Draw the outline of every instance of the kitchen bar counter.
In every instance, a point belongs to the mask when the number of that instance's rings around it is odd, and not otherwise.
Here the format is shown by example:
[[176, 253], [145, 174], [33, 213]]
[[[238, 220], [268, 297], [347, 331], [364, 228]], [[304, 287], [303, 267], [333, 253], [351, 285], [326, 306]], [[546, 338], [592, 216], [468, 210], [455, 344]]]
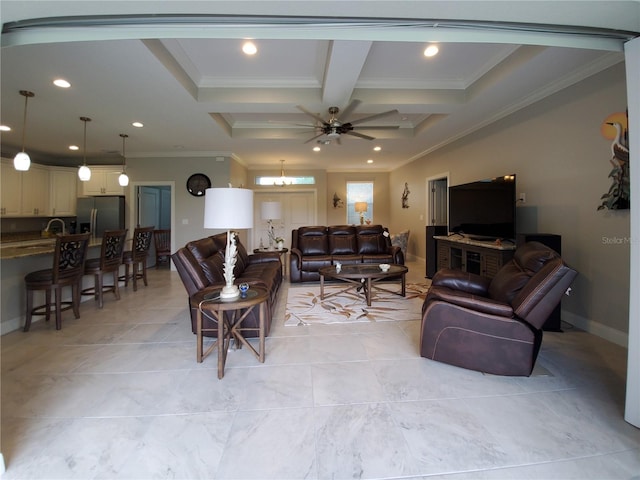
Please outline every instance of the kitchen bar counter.
[[[36, 255], [53, 254], [55, 247], [56, 240], [53, 236], [52, 238], [45, 238], [30, 240], [11, 242], [4, 242], [0, 244], [0, 260], [30, 257]], [[89, 247], [101, 246], [102, 239], [100, 238], [90, 238]]]
[[[55, 237], [8, 242], [4, 241], [0, 245], [0, 257], [1, 261], [0, 278], [0, 335], [22, 328], [24, 323], [26, 300], [24, 277], [29, 272], [52, 267], [55, 244]], [[101, 238], [91, 238], [87, 258], [94, 258], [100, 255]], [[44, 292], [35, 292], [35, 304], [44, 304]], [[84, 276], [83, 281], [83, 288], [93, 286], [93, 276]], [[70, 290], [65, 288], [63, 301], [70, 299]], [[33, 321], [39, 321], [41, 317], [36, 317]]]

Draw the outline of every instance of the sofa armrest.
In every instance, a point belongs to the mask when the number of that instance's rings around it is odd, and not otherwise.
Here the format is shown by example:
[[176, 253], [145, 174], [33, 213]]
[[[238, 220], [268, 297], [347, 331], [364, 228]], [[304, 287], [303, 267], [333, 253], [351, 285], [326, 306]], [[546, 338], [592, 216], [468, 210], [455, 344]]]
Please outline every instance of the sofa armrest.
[[280, 253], [276, 251], [271, 252], [261, 252], [248, 255], [249, 264], [256, 264], [268, 262], [280, 262]]
[[491, 279], [475, 274], [453, 269], [441, 269], [436, 272], [432, 279], [432, 286], [441, 286], [469, 293], [475, 295], [484, 296], [488, 296], [488, 291]]
[[471, 310], [497, 316], [511, 318], [514, 313], [511, 305], [495, 300], [489, 298], [479, 297], [471, 293], [440, 286], [429, 289], [428, 302], [439, 300]]
[[298, 248], [292, 247], [290, 251], [289, 266], [289, 274], [290, 282], [294, 283], [302, 281], [302, 275], [301, 271], [302, 263], [302, 252]]
[[405, 261], [404, 255], [400, 246], [390, 246], [388, 249], [388, 253], [392, 255], [394, 264], [404, 265]]

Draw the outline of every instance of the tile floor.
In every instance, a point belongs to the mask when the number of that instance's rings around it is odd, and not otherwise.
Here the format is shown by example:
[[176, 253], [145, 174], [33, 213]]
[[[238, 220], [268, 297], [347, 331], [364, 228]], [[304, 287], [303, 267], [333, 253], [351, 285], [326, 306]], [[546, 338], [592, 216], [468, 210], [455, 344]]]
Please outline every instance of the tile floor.
[[[287, 285], [283, 285], [276, 319], [267, 342], [266, 362], [261, 364], [246, 350], [230, 351], [224, 380], [217, 380], [215, 354], [198, 365], [195, 360], [195, 339], [189, 329], [185, 292], [176, 272], [151, 270], [148, 287], [124, 290], [120, 302], [107, 296], [103, 311], [85, 301], [78, 321], [67, 311], [61, 332], [42, 322], [35, 323], [29, 333], [13, 332], [2, 337], [1, 449], [7, 467], [3, 479], [136, 479], [167, 478], [190, 479], [419, 479], [621, 479], [640, 478], [640, 431], [623, 421], [626, 350], [577, 329], [546, 334], [535, 375], [528, 378], [505, 378], [486, 375], [422, 359], [418, 354], [419, 322], [397, 322], [309, 327], [282, 327]], [[410, 263], [410, 280], [423, 282], [423, 266]]]

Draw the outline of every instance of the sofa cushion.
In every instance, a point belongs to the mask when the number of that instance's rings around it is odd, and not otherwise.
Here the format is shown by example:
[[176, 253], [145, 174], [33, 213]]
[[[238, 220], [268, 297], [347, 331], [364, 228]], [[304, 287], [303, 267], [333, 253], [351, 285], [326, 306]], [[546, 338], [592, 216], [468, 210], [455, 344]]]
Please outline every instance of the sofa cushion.
[[530, 279], [531, 275], [524, 271], [514, 262], [510, 261], [498, 271], [491, 281], [488, 291], [490, 298], [505, 303], [511, 304], [514, 298], [527, 283]]
[[298, 230], [298, 249], [301, 251], [302, 255], [327, 255], [329, 251], [326, 227], [320, 226], [316, 226], [312, 227], [300, 227]]
[[355, 254], [357, 251], [356, 230], [354, 226], [346, 225], [342, 226], [332, 226], [328, 228], [329, 253], [333, 255], [346, 255]]
[[216, 283], [225, 282], [224, 275], [224, 259], [221, 252], [219, 252], [199, 262], [201, 266], [202, 270], [210, 285]]
[[219, 248], [215, 241], [213, 237], [208, 237], [201, 239], [197, 240], [187, 243], [186, 247], [193, 255], [198, 262], [202, 261], [212, 256], [218, 252]]
[[388, 248], [391, 244], [390, 243], [389, 235], [381, 225], [361, 225], [356, 227], [357, 233], [358, 253], [363, 254], [375, 254], [388, 253]]

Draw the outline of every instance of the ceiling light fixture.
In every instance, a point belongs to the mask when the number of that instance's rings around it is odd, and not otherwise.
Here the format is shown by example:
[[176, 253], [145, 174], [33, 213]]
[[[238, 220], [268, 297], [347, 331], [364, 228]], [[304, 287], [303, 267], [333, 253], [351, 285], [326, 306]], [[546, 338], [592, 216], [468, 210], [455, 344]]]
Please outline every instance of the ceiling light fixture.
[[129, 178], [126, 173], [126, 166], [125, 145], [125, 141], [128, 135], [124, 134], [119, 134], [122, 139], [122, 156], [123, 158], [122, 171], [118, 179], [119, 185], [123, 187], [129, 185]]
[[257, 48], [255, 44], [252, 42], [248, 41], [244, 43], [242, 47], [242, 51], [247, 55], [255, 55], [257, 52]]
[[424, 51], [424, 56], [427, 57], [432, 57], [438, 54], [439, 50], [438, 46], [432, 44], [427, 47]]
[[145, 125], [143, 123], [139, 122], [133, 122], [132, 125], [133, 126], [137, 128], [141, 128]]
[[84, 124], [84, 144], [83, 142], [84, 148], [83, 158], [84, 162], [83, 165], [79, 168], [78, 173], [79, 179], [82, 181], [89, 181], [91, 177], [91, 172], [90, 168], [86, 165], [86, 136], [87, 122], [91, 122], [91, 118], [85, 117], [80, 117], [80, 119]]
[[273, 185], [283, 186], [287, 185], [291, 185], [293, 182], [293, 180], [285, 176], [284, 165], [285, 160], [281, 159], [280, 161], [281, 163], [280, 178], [276, 179], [276, 180]]
[[6, 132], [11, 131], [11, 128], [9, 126], [5, 125], [0, 125], [0, 131], [4, 131]]
[[380, 146], [376, 146], [372, 149], [377, 152], [382, 150], [382, 147]]
[[71, 145], [67, 148], [69, 148], [69, 150], [75, 151], [79, 150], [79, 147], [76, 145]]
[[14, 158], [14, 168], [19, 171], [28, 171], [31, 163], [29, 155], [25, 151], [26, 126], [27, 114], [27, 106], [28, 98], [36, 96], [33, 92], [24, 90], [20, 90], [19, 94], [25, 97], [25, 101], [23, 121], [22, 144], [22, 151], [16, 154]]
[[371, 159], [368, 159], [367, 162], [369, 164], [371, 164], [375, 162]]
[[53, 82], [53, 84], [61, 88], [69, 88], [72, 86], [71, 85], [67, 80], [61, 79], [55, 79]]
[[322, 149], [318, 146], [314, 146], [316, 147], [313, 147], [313, 151], [316, 152], [320, 152], [321, 150]]

